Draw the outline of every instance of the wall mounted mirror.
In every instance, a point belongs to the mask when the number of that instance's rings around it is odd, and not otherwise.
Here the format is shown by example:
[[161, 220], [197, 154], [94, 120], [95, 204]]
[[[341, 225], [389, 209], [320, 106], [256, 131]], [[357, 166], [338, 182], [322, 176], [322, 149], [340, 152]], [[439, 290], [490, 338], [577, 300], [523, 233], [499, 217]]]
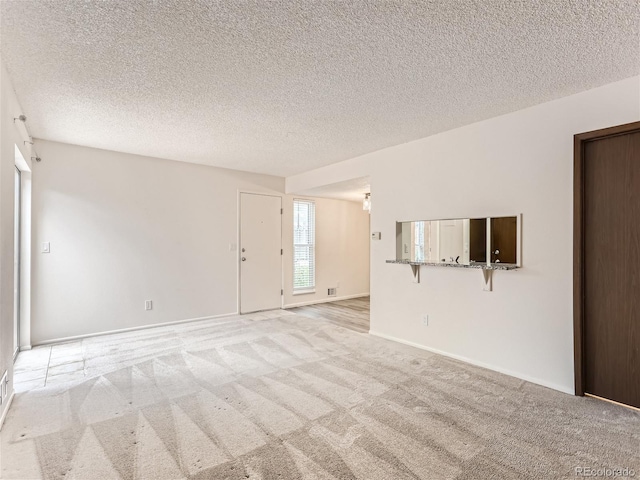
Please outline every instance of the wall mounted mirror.
[[521, 215], [504, 217], [431, 220], [403, 222], [396, 222], [396, 260], [407, 262], [434, 264], [454, 264], [469, 265], [478, 263], [495, 264], [500, 263], [521, 266], [521, 250], [520, 245], [521, 233]]

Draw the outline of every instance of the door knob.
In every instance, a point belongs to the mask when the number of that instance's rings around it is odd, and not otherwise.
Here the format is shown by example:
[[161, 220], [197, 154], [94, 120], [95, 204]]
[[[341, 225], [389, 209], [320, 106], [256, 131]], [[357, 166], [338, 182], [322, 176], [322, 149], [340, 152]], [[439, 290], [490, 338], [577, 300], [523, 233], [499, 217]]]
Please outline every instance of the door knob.
[[246, 261], [246, 257], [242, 257], [241, 259], [243, 262]]
[[494, 254], [498, 255], [500, 252], [497, 248], [494, 252]]
[[241, 248], [243, 249], [240, 251], [245, 252], [246, 251], [245, 248]]

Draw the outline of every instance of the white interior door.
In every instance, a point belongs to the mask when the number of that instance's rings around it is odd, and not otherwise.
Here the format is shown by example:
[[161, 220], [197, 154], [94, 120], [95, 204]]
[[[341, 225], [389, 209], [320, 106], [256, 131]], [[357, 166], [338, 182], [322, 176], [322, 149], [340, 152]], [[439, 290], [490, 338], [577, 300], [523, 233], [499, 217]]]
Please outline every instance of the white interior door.
[[281, 224], [281, 197], [255, 194], [240, 193], [240, 312], [244, 313], [281, 308], [282, 277]]

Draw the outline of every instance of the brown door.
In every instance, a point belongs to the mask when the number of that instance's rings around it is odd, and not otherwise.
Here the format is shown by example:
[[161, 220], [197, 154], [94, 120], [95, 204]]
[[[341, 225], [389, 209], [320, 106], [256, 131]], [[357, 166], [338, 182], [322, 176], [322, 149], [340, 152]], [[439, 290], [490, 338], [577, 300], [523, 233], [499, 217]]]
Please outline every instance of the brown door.
[[583, 339], [583, 392], [640, 408], [640, 124], [639, 129], [588, 140], [582, 143], [582, 239]]

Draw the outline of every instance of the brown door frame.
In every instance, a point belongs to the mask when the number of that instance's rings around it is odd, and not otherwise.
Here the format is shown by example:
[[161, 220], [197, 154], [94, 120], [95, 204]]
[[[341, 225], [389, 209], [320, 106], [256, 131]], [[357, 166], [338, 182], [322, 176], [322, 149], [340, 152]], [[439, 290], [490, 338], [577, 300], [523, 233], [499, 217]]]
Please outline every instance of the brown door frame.
[[585, 395], [584, 384], [584, 207], [584, 146], [587, 142], [603, 138], [626, 134], [640, 130], [640, 121], [574, 135], [574, 276], [574, 298], [573, 302], [574, 318], [574, 360], [575, 382], [575, 394], [581, 396]]

